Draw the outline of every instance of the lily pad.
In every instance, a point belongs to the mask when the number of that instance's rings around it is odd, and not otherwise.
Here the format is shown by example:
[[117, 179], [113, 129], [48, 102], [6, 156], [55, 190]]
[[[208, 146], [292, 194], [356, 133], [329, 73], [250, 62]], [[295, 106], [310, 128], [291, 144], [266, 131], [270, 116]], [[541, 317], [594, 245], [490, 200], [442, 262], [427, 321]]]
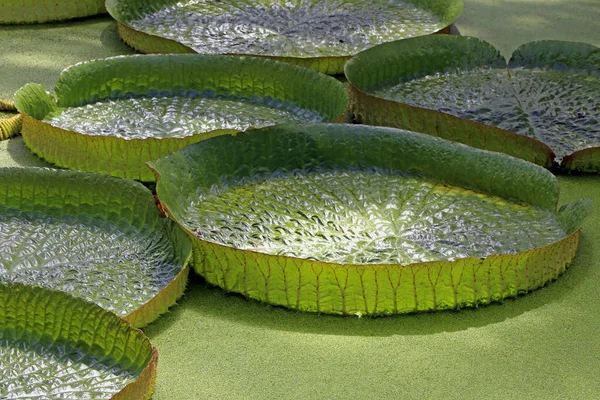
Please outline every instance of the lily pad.
[[142, 326], [154, 320], [178, 299], [184, 291], [188, 273], [187, 262], [191, 255], [191, 246], [184, 233], [174, 224], [163, 218], [156, 207], [151, 192], [139, 183], [92, 173], [36, 168], [0, 168], [0, 241], [4, 245], [0, 256], [0, 281], [42, 285], [67, 292], [93, 302], [125, 318], [135, 326]]
[[148, 164], [157, 174], [157, 194], [163, 210], [186, 231], [194, 243], [194, 269], [212, 283], [255, 299], [302, 310], [346, 314], [387, 314], [459, 308], [497, 301], [540, 287], [563, 272], [576, 253], [580, 225], [590, 210], [588, 199], [569, 204], [556, 213], [559, 187], [555, 177], [542, 167], [503, 154], [484, 151], [426, 135], [393, 129], [351, 125], [317, 125], [279, 126], [219, 137], [195, 144]]
[[11, 100], [4, 99], [0, 99], [0, 140], [5, 140], [12, 137], [16, 135], [20, 132], [22, 123], [21, 122], [21, 117], [16, 108]]
[[345, 71], [350, 84], [352, 108], [356, 118], [361, 123], [390, 126], [422, 132], [489, 150], [500, 151], [549, 167], [555, 163], [568, 170], [600, 172], [600, 49], [589, 44], [554, 41], [544, 41], [525, 44], [515, 51], [508, 65], [500, 53], [490, 45], [478, 39], [466, 37], [426, 37], [385, 44], [361, 53], [348, 63]]
[[138, 50], [148, 53], [171, 53], [194, 52], [206, 54], [236, 54], [275, 58], [331, 74], [342, 73], [344, 63], [350, 56], [375, 45], [395, 40], [434, 33], [450, 26], [462, 14], [463, 4], [461, 0], [430, 0], [426, 1], [408, 0], [365, 1], [353, 0], [304, 0], [293, 2], [277, 0], [254, 0], [250, 1], [232, 0], [208, 1], [188, 0], [184, 1], [162, 0], [108, 0], [106, 4], [108, 11], [119, 23], [119, 30], [124, 41]]
[[29, 285], [0, 283], [0, 396], [4, 399], [40, 398], [65, 399], [148, 399], [153, 392], [158, 354], [146, 336], [112, 313], [106, 311], [94, 304], [71, 296], [65, 293]]
[[330, 122], [341, 120], [348, 104], [346, 89], [337, 80], [309, 70], [268, 60], [226, 56], [186, 55], [152, 55], [119, 57], [78, 64], [63, 71], [59, 77], [55, 90], [56, 100], [38, 84], [28, 84], [17, 92], [15, 101], [24, 118], [23, 136], [25, 143], [35, 154], [60, 167], [96, 172], [145, 181], [155, 179], [144, 163], [159, 158], [185, 146], [216, 135], [282, 123]]
[[0, 24], [12, 24], [43, 23], [53, 21], [58, 21], [84, 17], [99, 14], [106, 13], [106, 9], [104, 4], [104, 0], [8, 0], [0, 2]]

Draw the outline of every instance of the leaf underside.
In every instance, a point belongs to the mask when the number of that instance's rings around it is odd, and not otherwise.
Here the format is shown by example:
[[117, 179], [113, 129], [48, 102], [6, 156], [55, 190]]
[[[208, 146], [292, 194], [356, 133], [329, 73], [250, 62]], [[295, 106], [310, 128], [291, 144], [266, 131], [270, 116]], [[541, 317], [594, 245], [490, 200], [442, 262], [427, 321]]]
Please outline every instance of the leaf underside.
[[[493, 57], [483, 57], [492, 47], [476, 39], [475, 38], [420, 38], [412, 43], [391, 43], [379, 49], [372, 49], [349, 64], [347, 70], [350, 81], [356, 83], [356, 88], [366, 93], [364, 107], [356, 104], [352, 107], [365, 118], [364, 122], [369, 123], [381, 109], [382, 99], [403, 104], [397, 118], [389, 118], [386, 124], [403, 127], [425, 115], [424, 108], [528, 137], [548, 145], [555, 155], [554, 161], [560, 164], [565, 157], [581, 150], [600, 147], [600, 49], [588, 45], [573, 43], [569, 52], [560, 56], [560, 51], [569, 43], [559, 42], [536, 42], [527, 44], [516, 50], [507, 69], [498, 53]], [[489, 135], [499, 131], [474, 130], [468, 138], [453, 130], [464, 129], [464, 125], [448, 123], [448, 125], [434, 131], [428, 126], [423, 132], [441, 136], [440, 131], [447, 137], [488, 149], [485, 139], [474, 139], [474, 135]], [[378, 83], [374, 78], [368, 83], [358, 75], [370, 73], [377, 76], [378, 64], [386, 64], [388, 69], [397, 73], [388, 75]], [[506, 146], [503, 150], [512, 155], [520, 156], [517, 149]], [[451, 45], [454, 51], [450, 55], [443, 44]], [[412, 69], [402, 66], [416, 64], [420, 66]], [[426, 54], [416, 46], [428, 48]], [[394, 53], [403, 54], [394, 60]], [[360, 100], [360, 94], [354, 98]]]
[[556, 215], [557, 184], [555, 178], [541, 167], [497, 153], [485, 152], [427, 136], [393, 129], [343, 125], [315, 125], [303, 127], [283, 126], [254, 130], [235, 136], [222, 136], [189, 147], [150, 164], [158, 175], [157, 195], [167, 213], [187, 230], [194, 243], [195, 268], [210, 282], [257, 299], [304, 310], [337, 313], [389, 314], [469, 306], [509, 297], [540, 286], [561, 273], [574, 255], [580, 223], [590, 210], [586, 202], [575, 204]]
[[12, 101], [7, 99], [0, 99], [0, 140], [5, 140], [16, 135], [20, 132], [22, 124], [20, 116]]
[[28, 285], [0, 283], [0, 397], [8, 399], [25, 398], [82, 399], [86, 398], [103, 399], [116, 398], [126, 393], [129, 399], [148, 398], [152, 392], [156, 368], [156, 354], [147, 338], [139, 331], [132, 329], [125, 321], [93, 304], [57, 291]]
[[449, 26], [462, 13], [462, 2], [454, 0], [445, 0], [422, 2], [398, 0], [388, 0], [381, 2], [366, 2], [353, 0], [337, 1], [304, 0], [294, 3], [279, 1], [257, 1], [245, 2], [230, 0], [209, 3], [192, 0], [177, 2], [160, 0], [143, 3], [138, 1], [109, 0], [107, 7], [112, 16], [126, 27], [151, 36], [142, 37], [120, 29], [123, 38], [134, 47], [144, 51], [152, 50], [152, 43], [148, 46], [144, 43], [153, 37], [172, 41], [171, 51], [182, 51], [175, 44], [202, 54], [240, 54], [284, 58], [327, 58], [348, 57], [374, 45], [399, 39], [430, 34]]
[[[89, 300], [123, 317], [134, 314], [151, 301], [169, 302], [158, 307], [149, 318], [154, 319], [169, 306], [173, 304], [174, 299], [153, 300], [160, 294], [162, 298], [171, 294], [162, 292], [173, 280], [180, 279], [186, 258], [186, 240], [169, 224], [164, 223], [154, 205], [151, 193], [140, 185], [103, 176], [74, 172], [15, 168], [0, 171], [3, 195], [0, 199], [0, 241], [4, 246], [0, 258], [0, 280], [6, 282], [18, 282], [49, 287]], [[150, 322], [141, 320], [137, 324]]]

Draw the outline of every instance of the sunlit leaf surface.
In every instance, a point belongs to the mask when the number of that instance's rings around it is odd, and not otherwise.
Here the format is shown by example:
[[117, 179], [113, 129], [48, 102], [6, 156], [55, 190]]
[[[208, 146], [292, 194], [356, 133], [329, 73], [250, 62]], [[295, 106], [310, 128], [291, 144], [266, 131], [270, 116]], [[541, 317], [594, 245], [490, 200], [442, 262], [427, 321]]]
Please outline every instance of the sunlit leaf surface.
[[296, 171], [291, 175], [275, 171], [270, 179], [236, 184], [201, 195], [198, 204], [187, 211], [196, 222], [195, 233], [202, 239], [237, 248], [265, 253], [347, 264], [389, 263], [404, 264], [472, 257], [484, 257], [492, 254], [513, 253], [541, 246], [561, 239], [565, 234], [551, 212], [513, 203], [500, 198], [487, 196], [460, 188], [438, 184], [412, 176], [394, 174], [389, 171], [334, 171], [320, 172]]
[[11, 341], [0, 339], [0, 394], [3, 399], [43, 398], [64, 399], [109, 399], [114, 394], [136, 379], [136, 375], [119, 364], [107, 363], [78, 349], [69, 346], [32, 343], [25, 341]]
[[[454, 140], [481, 148], [500, 151], [544, 164], [545, 150], [534, 143], [545, 144], [555, 155], [554, 161], [560, 164], [566, 156], [578, 158], [577, 152], [600, 147], [600, 49], [587, 44], [552, 41], [544, 41], [525, 44], [515, 51], [508, 65], [492, 46], [476, 38], [439, 36], [414, 39], [389, 43], [363, 52], [346, 65], [346, 70], [355, 98], [353, 107], [361, 122], [379, 124], [416, 130]], [[585, 160], [585, 171], [600, 167], [600, 160]], [[445, 117], [440, 113], [483, 124], [479, 125]], [[528, 138], [515, 139], [511, 132]], [[537, 148], [532, 155], [522, 151]]]
[[314, 124], [305, 126], [283, 125], [217, 137], [195, 144], [148, 164], [157, 173], [157, 195], [168, 216], [177, 221], [193, 238], [195, 269], [209, 282], [253, 298], [298, 309], [322, 312], [387, 314], [463, 307], [487, 303], [534, 289], [557, 277], [575, 255], [580, 225], [590, 211], [589, 200], [580, 200], [556, 211], [559, 187], [554, 175], [537, 165], [499, 153], [484, 151], [418, 133], [359, 125]]
[[23, 212], [17, 209], [0, 206], [0, 242], [4, 244], [0, 258], [0, 279], [31, 284], [40, 284], [68, 292], [94, 302], [107, 309], [124, 316], [146, 303], [171, 281], [182, 268], [177, 261], [173, 247], [164, 232], [119, 225], [101, 216], [79, 215], [66, 215], [58, 217], [41, 213]]
[[376, 96], [417, 106], [429, 108], [497, 127], [537, 139], [550, 146], [559, 160], [572, 152], [592, 147], [600, 146], [600, 103], [597, 95], [600, 91], [600, 78], [573, 72], [556, 71], [514, 70], [481, 68], [465, 72], [430, 75], [390, 87], [383, 87], [373, 92]]
[[221, 55], [173, 54], [125, 56], [79, 63], [61, 72], [53, 94], [38, 84], [29, 83], [15, 93], [15, 102], [23, 116], [23, 141], [32, 152], [59, 167], [101, 173], [149, 182], [156, 179], [145, 163], [161, 157], [186, 146], [221, 134], [284, 123], [338, 122], [343, 119], [348, 105], [347, 90], [338, 80], [311, 70], [265, 59]]
[[412, 2], [395, 0], [373, 1], [334, 0], [266, 1], [219, 1], [190, 0], [167, 5], [154, 12], [149, 12], [140, 19], [129, 22], [132, 28], [154, 35], [177, 41], [201, 53], [215, 54], [226, 53], [297, 57], [310, 57], [351, 55], [380, 43], [432, 33], [447, 26], [435, 12]]

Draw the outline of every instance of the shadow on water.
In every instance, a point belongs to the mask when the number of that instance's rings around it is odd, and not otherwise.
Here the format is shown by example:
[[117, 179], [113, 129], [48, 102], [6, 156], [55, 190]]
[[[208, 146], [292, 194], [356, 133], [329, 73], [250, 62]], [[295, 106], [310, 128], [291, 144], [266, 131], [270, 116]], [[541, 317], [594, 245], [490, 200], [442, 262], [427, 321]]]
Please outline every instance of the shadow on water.
[[53, 166], [39, 158], [29, 151], [24, 144], [22, 137], [17, 136], [0, 144], [0, 167], [15, 166], [49, 167]]
[[[578, 41], [600, 46], [600, 32], [597, 28], [597, 22], [600, 17], [600, 9], [596, 0], [571, 0], [553, 1], [550, 7], [547, 0], [530, 0], [526, 1], [502, 0], [465, 0], [465, 8], [463, 14], [456, 23], [462, 34], [466, 36], [476, 36], [493, 44], [507, 59], [519, 45], [536, 40], [561, 40]], [[483, 20], [487, 21], [485, 25], [480, 24]]]
[[105, 27], [102, 31], [100, 36], [100, 40], [103, 45], [114, 50], [116, 52], [123, 54], [142, 54], [129, 46], [121, 40], [118, 30], [116, 21], [113, 21]]
[[199, 325], [206, 319], [227, 321], [267, 329], [316, 334], [354, 336], [422, 335], [459, 331], [496, 324], [562, 300], [578, 290], [590, 273], [590, 263], [581, 261], [593, 259], [593, 241], [584, 234], [581, 238], [580, 250], [577, 258], [564, 275], [545, 287], [514, 299], [507, 299], [502, 304], [498, 303], [473, 309], [374, 318], [350, 316], [335, 316], [323, 314], [305, 313], [269, 305], [253, 300], [247, 299], [240, 295], [226, 292], [206, 283], [203, 279], [192, 273], [185, 296], [180, 301], [168, 314], [145, 329], [148, 335], [152, 337], [168, 330], [179, 318], [198, 318]]

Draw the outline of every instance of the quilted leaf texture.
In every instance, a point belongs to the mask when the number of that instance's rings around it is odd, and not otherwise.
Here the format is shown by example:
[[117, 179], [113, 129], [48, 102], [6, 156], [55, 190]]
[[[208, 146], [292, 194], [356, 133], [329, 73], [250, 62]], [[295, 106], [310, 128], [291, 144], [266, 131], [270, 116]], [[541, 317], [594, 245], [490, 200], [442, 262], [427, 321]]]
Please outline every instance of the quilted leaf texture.
[[4, 244], [0, 258], [0, 281], [25, 283], [44, 286], [64, 291], [93, 302], [125, 318], [135, 326], [144, 326], [168, 310], [183, 293], [188, 275], [187, 263], [191, 255], [191, 244], [183, 232], [174, 224], [167, 222], [156, 208], [151, 192], [139, 183], [92, 173], [34, 168], [2, 168], [0, 172], [0, 241]]
[[282, 123], [335, 122], [341, 120], [348, 105], [346, 90], [339, 81], [313, 71], [268, 60], [228, 56], [184, 55], [151, 55], [118, 57], [77, 64], [61, 72], [53, 95], [37, 84], [27, 84], [16, 93], [15, 102], [23, 117], [23, 136], [25, 144], [37, 155], [60, 167], [95, 172], [144, 181], [151, 181], [155, 178], [144, 162], [159, 158], [186, 146], [216, 135]]
[[149, 399], [153, 391], [158, 353], [141, 331], [134, 329], [124, 320], [94, 304], [58, 291], [16, 283], [0, 283], [0, 367], [0, 394], [1, 398], [106, 399]]
[[500, 151], [548, 167], [555, 163], [566, 169], [593, 172], [600, 171], [597, 149], [600, 145], [599, 101], [600, 83], [600, 49], [587, 44], [550, 41], [528, 43], [516, 50], [508, 64], [492, 46], [476, 38], [460, 37], [431, 37], [390, 43], [365, 51], [347, 64], [346, 74], [350, 82], [350, 94], [354, 116], [362, 123], [390, 126], [427, 133], [487, 150]]
[[155, 0], [108, 0], [106, 5], [109, 12], [119, 23], [119, 31], [124, 41], [140, 51], [148, 53], [180, 53], [195, 52], [205, 54], [236, 54], [272, 58], [317, 70], [329, 74], [342, 73], [344, 62], [352, 55], [378, 44], [404, 38], [430, 34], [444, 29], [453, 23], [462, 13], [463, 3], [459, 0], [436, 0], [420, 1], [393, 0], [384, 2], [303, 0], [298, 2], [274, 1], [269, 2], [228, 0], [218, 2]]
[[157, 174], [157, 194], [164, 211], [187, 231], [194, 244], [194, 269], [213, 284], [263, 301], [302, 310], [344, 314], [387, 314], [462, 308], [497, 301], [540, 287], [563, 272], [575, 255], [581, 223], [592, 209], [589, 199], [563, 206], [557, 214], [558, 185], [555, 177], [540, 166], [499, 153], [485, 151], [417, 133], [394, 129], [351, 125], [317, 125], [279, 126], [213, 138], [148, 164]]

